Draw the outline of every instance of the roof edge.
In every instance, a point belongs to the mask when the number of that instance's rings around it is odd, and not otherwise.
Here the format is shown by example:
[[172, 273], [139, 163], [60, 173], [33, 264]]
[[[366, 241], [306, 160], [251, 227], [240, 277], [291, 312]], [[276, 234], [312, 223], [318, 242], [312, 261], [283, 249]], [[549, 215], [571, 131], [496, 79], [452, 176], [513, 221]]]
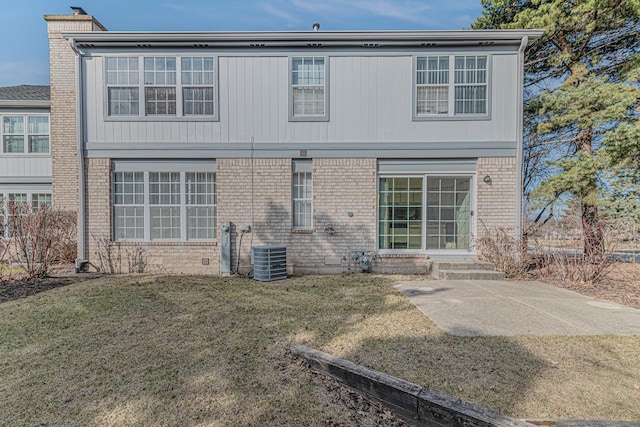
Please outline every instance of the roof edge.
[[208, 42], [275, 41], [279, 42], [314, 41], [336, 42], [341, 41], [387, 41], [391, 42], [410, 41], [422, 41], [426, 42], [435, 41], [461, 42], [470, 41], [501, 41], [519, 43], [523, 37], [527, 37], [531, 43], [542, 36], [543, 30], [413, 30], [349, 31], [237, 31], [225, 32], [64, 32], [62, 36], [80, 42], [97, 42], [103, 44], [111, 42]]
[[0, 100], [0, 108], [45, 108], [50, 109], [51, 104], [50, 100]]

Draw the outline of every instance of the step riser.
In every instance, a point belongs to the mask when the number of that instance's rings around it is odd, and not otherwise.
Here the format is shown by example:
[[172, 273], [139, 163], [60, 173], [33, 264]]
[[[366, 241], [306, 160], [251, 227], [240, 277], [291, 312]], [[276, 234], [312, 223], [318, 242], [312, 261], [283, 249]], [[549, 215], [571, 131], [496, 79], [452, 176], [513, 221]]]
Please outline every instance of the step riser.
[[494, 271], [495, 267], [494, 264], [487, 262], [434, 262], [433, 269], [435, 271], [441, 270], [454, 271], [479, 270]]
[[458, 271], [446, 270], [439, 270], [437, 275], [438, 279], [443, 280], [505, 280], [505, 273], [496, 271], [476, 270]]

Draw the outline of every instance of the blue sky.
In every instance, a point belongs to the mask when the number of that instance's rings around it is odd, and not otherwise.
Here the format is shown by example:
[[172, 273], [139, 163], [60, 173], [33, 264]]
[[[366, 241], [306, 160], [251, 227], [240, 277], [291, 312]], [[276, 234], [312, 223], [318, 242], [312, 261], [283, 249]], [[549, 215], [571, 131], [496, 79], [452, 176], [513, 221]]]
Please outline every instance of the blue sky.
[[98, 1], [54, 0], [0, 0], [0, 58], [0, 86], [10, 86], [23, 84], [49, 84], [48, 41], [43, 14], [71, 14], [70, 5], [83, 7], [87, 13], [93, 15], [110, 31], [235, 31], [311, 30], [312, 22], [320, 22], [321, 30], [360, 30], [457, 29], [468, 28], [481, 12], [480, 0], [456, 0], [445, 2], [417, 0], [244, 0], [102, 0]]

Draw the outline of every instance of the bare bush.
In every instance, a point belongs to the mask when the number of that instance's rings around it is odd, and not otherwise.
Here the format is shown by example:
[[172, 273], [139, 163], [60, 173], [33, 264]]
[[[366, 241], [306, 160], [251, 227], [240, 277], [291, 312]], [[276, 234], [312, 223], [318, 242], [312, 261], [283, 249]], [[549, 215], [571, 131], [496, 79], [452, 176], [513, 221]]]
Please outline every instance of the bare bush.
[[[614, 227], [609, 227], [603, 220], [598, 225], [604, 238], [605, 251], [591, 250], [580, 250], [576, 248], [574, 234], [571, 230], [568, 235], [562, 232], [568, 229], [555, 229], [552, 233], [555, 239], [548, 239], [549, 230], [543, 230], [533, 235], [533, 242], [536, 266], [535, 275], [542, 280], [551, 280], [589, 284], [594, 284], [604, 279], [614, 266], [614, 259], [612, 255], [616, 248], [616, 244], [613, 240]], [[548, 238], [541, 239], [541, 235]]]
[[4, 256], [10, 264], [21, 266], [18, 274], [30, 279], [41, 278], [47, 275], [54, 260], [54, 245], [60, 235], [60, 226], [66, 213], [45, 207], [33, 212], [26, 203], [11, 203], [6, 206], [8, 222], [6, 229], [4, 247]]
[[97, 265], [93, 265], [98, 271], [113, 274], [120, 274], [126, 271], [122, 268], [126, 265], [128, 273], [144, 273], [147, 269], [147, 254], [145, 248], [138, 246], [127, 246], [123, 251], [123, 246], [115, 242], [111, 241], [109, 237], [92, 235], [92, 239], [94, 240], [95, 248], [94, 254], [96, 259]]
[[51, 250], [52, 258], [53, 259], [59, 262], [73, 262], [77, 257], [77, 238], [78, 234], [77, 225], [77, 213], [73, 211], [59, 211], [57, 215], [57, 220], [55, 228], [56, 234]]
[[506, 276], [512, 278], [523, 278], [529, 269], [530, 264], [528, 256], [521, 240], [514, 237], [514, 229], [499, 227], [490, 229], [485, 226], [482, 233], [475, 243], [479, 259], [493, 263], [499, 271], [505, 272]]

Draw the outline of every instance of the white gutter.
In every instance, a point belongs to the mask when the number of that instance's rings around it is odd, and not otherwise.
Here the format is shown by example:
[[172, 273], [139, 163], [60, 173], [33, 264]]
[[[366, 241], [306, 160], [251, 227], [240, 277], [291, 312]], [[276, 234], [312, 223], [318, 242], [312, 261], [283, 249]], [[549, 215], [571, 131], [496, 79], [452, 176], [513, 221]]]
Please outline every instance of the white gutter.
[[76, 45], [75, 39], [70, 38], [69, 43], [76, 55], [75, 72], [76, 108], [76, 128], [78, 173], [78, 213], [77, 224], [78, 234], [77, 257], [75, 261], [75, 267], [76, 273], [80, 272], [84, 264], [88, 262], [86, 255], [85, 208], [85, 191], [84, 156], [83, 144], [82, 107], [82, 54]]
[[518, 53], [518, 64], [519, 68], [518, 75], [517, 106], [516, 148], [516, 183], [515, 206], [516, 213], [515, 232], [515, 237], [518, 242], [522, 239], [523, 217], [523, 149], [524, 137], [523, 135], [524, 127], [524, 58], [525, 50], [530, 39], [525, 34], [522, 39]]
[[300, 31], [248, 32], [69, 32], [63, 33], [63, 37], [74, 39], [79, 46], [95, 47], [122, 46], [147, 47], [192, 47], [201, 48], [226, 47], [306, 47], [310, 44], [314, 47], [330, 47], [362, 45], [366, 47], [391, 47], [395, 46], [430, 47], [436, 45], [471, 45], [518, 44], [524, 36], [533, 41], [543, 34], [543, 30], [458, 30], [454, 31]]
[[0, 100], [0, 108], [35, 108], [33, 109], [40, 108], [50, 108], [50, 100]]

